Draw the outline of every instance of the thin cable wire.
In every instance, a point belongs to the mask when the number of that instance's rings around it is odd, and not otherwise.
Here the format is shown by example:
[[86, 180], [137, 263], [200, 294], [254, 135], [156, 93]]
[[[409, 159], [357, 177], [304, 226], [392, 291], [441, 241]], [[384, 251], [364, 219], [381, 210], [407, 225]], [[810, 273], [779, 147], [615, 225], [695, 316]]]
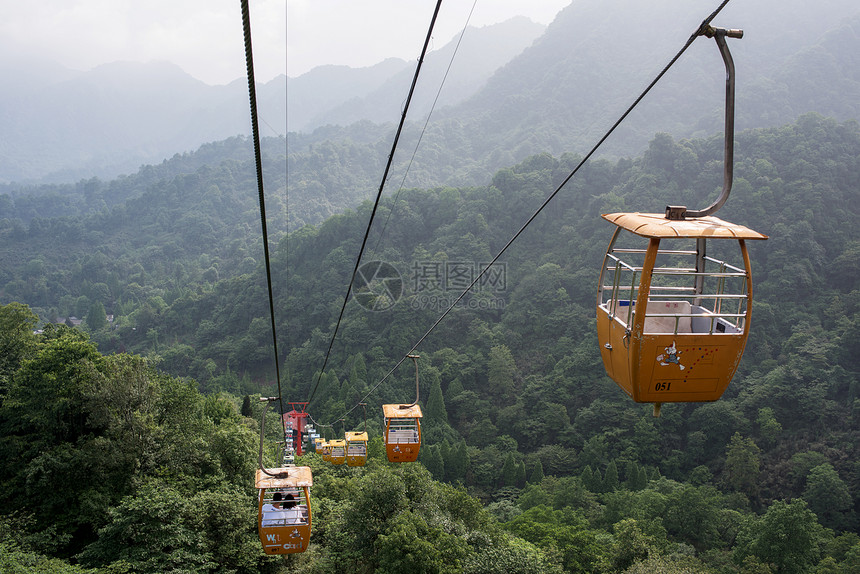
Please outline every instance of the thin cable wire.
[[442, 0], [438, 0], [433, 15], [408, 95], [395, 136], [373, 208], [355, 265], [331, 340], [315, 385], [307, 401], [311, 402], [318, 387], [331, 353], [351, 292], [367, 242], [372, 224], [380, 202], [382, 194], [405, 121], [406, 116], [426, 53], [431, 40], [433, 30], [441, 4]]
[[[514, 242], [537, 217], [559, 192], [589, 159], [667, 72], [690, 46], [698, 36], [702, 35], [713, 19], [727, 5], [730, 0], [724, 0], [710, 16], [706, 18], [678, 52], [600, 139], [567, 176], [526, 221], [497, 254], [474, 279], [411, 348], [408, 353], [403, 356], [388, 373], [361, 398], [359, 402], [364, 402], [420, 345], [436, 328], [471, 290]], [[341, 420], [358, 407], [358, 403], [336, 419]]]
[[[248, 83], [253, 141], [260, 209], [262, 233], [271, 322], [273, 346], [280, 412], [284, 413], [281, 385], [275, 318], [267, 226], [265, 208], [265, 201], [259, 133], [254, 69], [253, 64], [252, 41], [248, 0], [241, 0], [247, 75]], [[286, 435], [286, 426], [282, 416], [281, 421], [284, 433]]]
[[379, 246], [382, 241], [386, 229], [396, 205], [399, 196], [404, 187], [407, 176], [416, 156], [420, 145], [426, 132], [427, 128], [453, 64], [478, 0], [474, 0], [472, 7], [461, 32], [458, 40], [434, 99], [410, 159], [407, 165], [397, 191], [394, 197], [387, 217], [381, 231], [373, 252], [379, 253]]

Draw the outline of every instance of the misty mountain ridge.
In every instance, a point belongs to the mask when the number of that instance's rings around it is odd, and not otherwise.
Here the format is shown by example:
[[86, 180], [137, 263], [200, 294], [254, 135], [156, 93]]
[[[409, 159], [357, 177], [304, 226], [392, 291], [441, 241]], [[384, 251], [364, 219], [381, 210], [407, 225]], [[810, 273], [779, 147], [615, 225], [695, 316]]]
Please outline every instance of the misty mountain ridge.
[[[209, 142], [250, 134], [247, 82], [243, 77], [225, 85], [211, 86], [194, 78], [170, 62], [113, 62], [85, 72], [72, 71], [53, 62], [2, 60], [0, 71], [14, 87], [0, 96], [0, 181], [56, 183], [95, 176], [106, 178], [135, 171], [143, 164], [154, 163]], [[345, 124], [364, 119], [387, 121], [386, 114], [398, 112], [414, 71], [414, 64], [393, 58], [371, 67], [322, 66], [294, 79], [282, 75], [256, 87], [262, 136], [276, 136], [308, 126], [316, 127], [331, 123]], [[520, 17], [507, 22], [468, 31], [466, 44], [478, 46], [476, 53], [495, 55], [476, 59], [452, 75], [445, 102], [460, 101], [474, 93], [492, 72], [530, 44], [545, 27]], [[456, 40], [427, 55], [423, 82], [440, 82]], [[430, 107], [425, 97], [416, 107]]]
[[[422, 67], [417, 87], [411, 104], [409, 118], [420, 118], [429, 114], [434, 105], [439, 108], [456, 104], [466, 100], [480, 90], [495, 71], [519, 55], [542, 34], [546, 26], [535, 23], [522, 15], [501, 23], [479, 28], [468, 26], [462, 36], [458, 34], [441, 48], [428, 52]], [[332, 96], [316, 86], [309, 86], [306, 77], [313, 77], [324, 71], [317, 68], [289, 82], [288, 93], [290, 108], [290, 131], [311, 131], [315, 128], [329, 124], [344, 126], [363, 120], [381, 123], [399, 121], [399, 115], [414, 76], [416, 62], [405, 63], [401, 60], [387, 60], [373, 67], [356, 70], [344, 69], [342, 79], [349, 74], [369, 80], [370, 73], [387, 63], [390, 68], [401, 62], [402, 66], [370, 89], [363, 89], [362, 85], [350, 84], [349, 98], [341, 98], [339, 105], [331, 105]], [[316, 87], [311, 94], [309, 87]]]
[[[480, 184], [497, 170], [536, 153], [585, 153], [664, 66], [713, 7], [701, 1], [667, 0], [646, 4], [620, 0], [576, 0], [545, 28], [522, 18], [481, 29], [467, 29], [426, 129], [425, 122], [459, 37], [427, 55], [401, 142], [411, 148], [423, 141], [411, 163], [408, 186]], [[0, 181], [64, 182], [92, 176], [111, 177], [209, 143], [250, 132], [246, 82], [242, 78], [224, 86], [207, 86], [168, 63], [115, 63], [82, 73], [21, 66], [3, 74], [24, 78], [0, 96]], [[860, 87], [856, 54], [860, 51], [860, 11], [852, 0], [825, 0], [812, 4], [799, 0], [763, 0], [752, 4], [728, 3], [713, 25], [745, 28], [745, 39], [729, 41], [738, 71], [736, 128], [779, 126], [811, 110], [841, 120], [857, 118]], [[280, 77], [258, 87], [261, 135], [272, 136], [290, 131], [290, 159], [300, 172], [313, 146], [325, 142], [362, 142], [386, 149], [408, 91], [415, 64], [393, 59], [362, 69], [326, 65], [295, 78]], [[617, 158], [638, 154], [657, 131], [679, 138], [704, 137], [722, 131], [724, 70], [714, 41], [700, 37], [602, 147], [599, 154]], [[400, 177], [404, 168], [396, 166], [391, 176]]]
[[[155, 163], [180, 151], [198, 148], [201, 144], [251, 132], [246, 81], [237, 80], [225, 86], [210, 86], [192, 77], [173, 64], [165, 62], [116, 62], [99, 66], [87, 72], [61, 72], [52, 84], [43, 69], [32, 72], [30, 82], [19, 83], [18, 90], [0, 99], [4, 113], [0, 114], [0, 133], [4, 134], [0, 147], [0, 181], [24, 181], [63, 182], [91, 176], [108, 177], [136, 171], [142, 164]], [[262, 132], [266, 135], [281, 135], [285, 124], [285, 75], [257, 87]]]

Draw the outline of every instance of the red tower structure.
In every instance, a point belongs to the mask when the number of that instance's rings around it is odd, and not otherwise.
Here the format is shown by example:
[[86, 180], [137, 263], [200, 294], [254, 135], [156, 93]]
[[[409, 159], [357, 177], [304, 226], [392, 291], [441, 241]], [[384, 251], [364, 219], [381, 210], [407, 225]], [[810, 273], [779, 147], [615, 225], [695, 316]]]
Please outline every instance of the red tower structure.
[[302, 435], [305, 433], [306, 421], [308, 414], [305, 410], [308, 404], [307, 402], [290, 402], [288, 403], [292, 408], [292, 410], [282, 415], [284, 419], [285, 427], [293, 432], [292, 441], [296, 446], [296, 456], [302, 456]]

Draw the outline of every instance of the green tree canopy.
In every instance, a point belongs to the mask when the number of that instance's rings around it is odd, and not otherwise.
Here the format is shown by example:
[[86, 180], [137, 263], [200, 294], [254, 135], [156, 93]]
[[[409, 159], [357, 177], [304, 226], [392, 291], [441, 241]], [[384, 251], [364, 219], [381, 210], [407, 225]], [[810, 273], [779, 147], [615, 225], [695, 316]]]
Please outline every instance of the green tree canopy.
[[738, 533], [738, 542], [734, 552], [735, 562], [740, 563], [748, 556], [755, 556], [764, 563], [775, 565], [777, 574], [799, 574], [805, 572], [818, 561], [821, 554], [822, 530], [813, 512], [809, 510], [807, 503], [799, 498], [789, 502], [775, 501], [761, 518], [749, 518]]

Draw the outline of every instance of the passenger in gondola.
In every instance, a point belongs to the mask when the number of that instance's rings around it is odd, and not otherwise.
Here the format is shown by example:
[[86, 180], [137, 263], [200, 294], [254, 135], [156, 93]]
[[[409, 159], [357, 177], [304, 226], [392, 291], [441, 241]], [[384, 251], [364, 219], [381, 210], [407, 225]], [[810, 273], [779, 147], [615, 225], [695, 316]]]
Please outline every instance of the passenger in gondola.
[[283, 511], [284, 521], [285, 524], [293, 524], [304, 523], [304, 519], [303, 514], [299, 507], [297, 507], [293, 494], [287, 494], [284, 500], [283, 507], [285, 510]]
[[[274, 492], [272, 499], [272, 504], [264, 504], [262, 509], [263, 511], [262, 526], [276, 526], [285, 524], [286, 512], [282, 506], [283, 496], [281, 492]], [[289, 499], [293, 497], [288, 494]], [[292, 502], [293, 506], [296, 503]]]

